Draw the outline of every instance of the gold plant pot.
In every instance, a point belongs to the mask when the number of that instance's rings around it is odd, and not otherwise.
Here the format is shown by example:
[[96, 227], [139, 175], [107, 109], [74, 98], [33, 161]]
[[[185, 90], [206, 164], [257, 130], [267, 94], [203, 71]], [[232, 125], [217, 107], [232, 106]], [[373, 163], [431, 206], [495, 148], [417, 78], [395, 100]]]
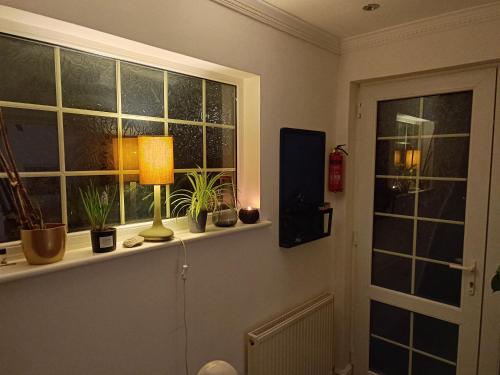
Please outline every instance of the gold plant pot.
[[55, 223], [51, 224], [46, 224], [46, 229], [21, 230], [21, 243], [23, 251], [28, 263], [33, 265], [37, 265], [54, 263], [61, 260], [65, 254], [66, 236], [66, 228], [65, 224], [59, 223]]

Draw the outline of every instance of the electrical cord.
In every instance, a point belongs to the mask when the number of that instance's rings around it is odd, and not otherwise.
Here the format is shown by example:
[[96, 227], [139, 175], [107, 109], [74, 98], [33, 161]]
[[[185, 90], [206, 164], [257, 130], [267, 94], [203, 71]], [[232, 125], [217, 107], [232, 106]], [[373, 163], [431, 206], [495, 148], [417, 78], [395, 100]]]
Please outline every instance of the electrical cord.
[[189, 268], [187, 261], [187, 251], [185, 243], [181, 238], [176, 237], [181, 243], [183, 249], [184, 255], [184, 262], [182, 266], [181, 274], [181, 278], [183, 282], [183, 319], [185, 340], [184, 351], [185, 375], [189, 375], [188, 356], [188, 336], [187, 313], [186, 292], [187, 272]]

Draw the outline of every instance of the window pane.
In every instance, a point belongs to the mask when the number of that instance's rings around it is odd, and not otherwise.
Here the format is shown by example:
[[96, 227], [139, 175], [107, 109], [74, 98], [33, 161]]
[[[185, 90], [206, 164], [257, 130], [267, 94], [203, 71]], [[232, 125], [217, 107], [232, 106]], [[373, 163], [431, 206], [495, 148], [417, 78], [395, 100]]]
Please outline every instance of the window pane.
[[58, 129], [57, 128], [57, 116], [55, 112], [50, 112], [9, 108], [2, 108], [3, 117], [7, 128], [9, 139], [19, 171], [25, 172], [55, 171], [59, 171]]
[[114, 60], [89, 54], [71, 50], [61, 49], [61, 68], [62, 90], [62, 98], [64, 107], [94, 110], [112, 112], [116, 112], [117, 108], [116, 101], [116, 64]]
[[413, 238], [413, 220], [407, 219], [393, 218], [384, 216], [374, 215], [373, 234], [373, 247], [377, 249], [409, 254], [412, 252]]
[[410, 329], [410, 312], [399, 308], [375, 301], [371, 301], [370, 316], [370, 333], [378, 336], [398, 342], [405, 345], [409, 345]]
[[426, 316], [414, 313], [414, 325], [413, 344], [414, 348], [454, 362], [457, 360], [458, 342], [459, 329], [458, 325], [448, 322]]
[[97, 170], [111, 170], [115, 168], [116, 163], [113, 150], [113, 139], [117, 137], [117, 120], [114, 118], [80, 115], [64, 114], [64, 130], [65, 152], [66, 170], [72, 171]]
[[420, 171], [422, 176], [442, 177], [457, 177], [466, 178], [468, 173], [469, 143], [469, 137], [463, 137], [459, 138], [424, 138], [421, 140], [422, 144], [422, 161], [420, 165]]
[[456, 367], [441, 361], [422, 355], [418, 353], [413, 353], [412, 375], [456, 375]]
[[164, 117], [164, 73], [159, 70], [133, 64], [121, 62], [121, 87], [122, 113], [156, 117]]
[[[128, 223], [153, 220], [154, 215], [153, 204], [153, 193], [154, 185], [141, 185], [139, 182], [139, 175], [124, 175], [124, 191], [125, 213], [126, 223]], [[165, 186], [161, 186], [161, 209], [162, 217], [166, 218], [166, 207], [165, 209], [166, 191]]]
[[231, 85], [221, 83], [212, 81], [206, 81], [206, 96], [207, 100], [206, 107], [207, 122], [212, 123], [232, 125], [236, 125], [236, 87]]
[[409, 358], [409, 353], [407, 349], [397, 346], [375, 338], [371, 338], [370, 343], [369, 366], [370, 370], [378, 374], [389, 375], [404, 375], [408, 374]]
[[202, 115], [203, 111], [202, 98], [202, 81], [200, 78], [168, 72], [168, 115], [170, 119], [176, 119], [194, 121], [203, 121]]
[[108, 185], [112, 188], [117, 189], [117, 191], [113, 207], [108, 217], [107, 224], [111, 226], [120, 223], [119, 214], [118, 176], [72, 176], [66, 178], [67, 190], [68, 230], [71, 231], [76, 231], [88, 229], [90, 226], [81, 200], [80, 189], [86, 189], [92, 181], [93, 185], [100, 191], [104, 190], [105, 186]]
[[470, 132], [472, 109], [472, 101], [473, 95], [472, 91], [464, 92], [429, 96], [423, 98], [423, 117], [428, 120], [432, 121], [434, 125], [433, 129], [424, 127], [423, 134], [445, 134], [468, 133]]
[[193, 125], [173, 124], [169, 124], [169, 135], [174, 136], [174, 165], [176, 169], [190, 168], [203, 167], [203, 129], [201, 126]]
[[6, 36], [0, 34], [0, 100], [18, 102], [49, 105], [56, 105], [55, 88], [55, 75], [54, 48], [33, 42]]
[[439, 223], [418, 220], [417, 235], [416, 252], [418, 256], [438, 260], [461, 264], [463, 256], [464, 236], [464, 225]]
[[206, 143], [207, 151], [207, 168], [231, 168], [235, 167], [235, 131], [231, 129], [219, 128], [208, 126], [206, 127], [207, 145]]
[[412, 263], [411, 259], [398, 256], [389, 255], [384, 253], [372, 252], [372, 284], [381, 287], [406, 293], [410, 293], [411, 289], [411, 275]]
[[450, 220], [465, 221], [466, 195], [466, 182], [425, 181], [420, 181], [419, 204], [418, 213], [419, 217], [426, 217]]
[[405, 179], [397, 179], [377, 178], [375, 181], [375, 211], [378, 212], [414, 216], [415, 194], [413, 191], [409, 191], [411, 184], [415, 185], [415, 180]]
[[[122, 124], [123, 140], [122, 138], [123, 161], [123, 170], [139, 170], [137, 151], [138, 150], [137, 137], [143, 135], [150, 135], [159, 136], [164, 135], [165, 131], [164, 130], [165, 126], [163, 122], [144, 121], [138, 120], [123, 119]], [[113, 137], [113, 144], [115, 165], [115, 169], [119, 169], [117, 154], [117, 148], [118, 140]]]
[[411, 161], [417, 154], [414, 150], [418, 151], [418, 141], [414, 139], [401, 139], [399, 140], [381, 140], [377, 141], [376, 156], [376, 175], [416, 176], [417, 168], [418, 164]]
[[420, 98], [410, 98], [408, 99], [401, 99], [384, 101], [378, 102], [377, 121], [377, 137], [388, 136], [393, 136], [404, 137], [418, 134], [418, 129], [417, 125], [406, 123], [408, 122], [398, 121], [398, 114], [403, 115], [417, 117], [419, 116], [420, 108]]
[[460, 306], [461, 294], [461, 282], [462, 272], [459, 270], [451, 269], [446, 265], [438, 264], [416, 260], [415, 281], [415, 295], [451, 305]]
[[[42, 212], [43, 218], [46, 223], [58, 223], [62, 222], [61, 214], [60, 181], [60, 177], [45, 177], [41, 178], [24, 178], [23, 181], [28, 192], [33, 205], [40, 208]], [[0, 182], [0, 242], [19, 240], [19, 227], [15, 210], [9, 202], [8, 195], [8, 180], [1, 177]]]

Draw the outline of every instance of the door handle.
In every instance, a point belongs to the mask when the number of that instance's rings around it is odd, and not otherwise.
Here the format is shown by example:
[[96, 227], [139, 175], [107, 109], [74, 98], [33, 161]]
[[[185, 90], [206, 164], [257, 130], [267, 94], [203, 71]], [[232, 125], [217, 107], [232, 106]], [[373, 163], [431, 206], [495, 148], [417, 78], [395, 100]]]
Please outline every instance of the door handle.
[[473, 261], [471, 265], [467, 266], [462, 265], [453, 263], [448, 264], [449, 268], [469, 273], [472, 277], [470, 281], [467, 284], [467, 289], [468, 293], [470, 296], [474, 296], [475, 294], [476, 275], [477, 267], [477, 262]]
[[465, 272], [474, 273], [476, 270], [476, 261], [473, 261], [472, 265], [468, 266], [460, 265], [461, 264], [450, 263], [448, 264], [450, 269], [460, 270]]

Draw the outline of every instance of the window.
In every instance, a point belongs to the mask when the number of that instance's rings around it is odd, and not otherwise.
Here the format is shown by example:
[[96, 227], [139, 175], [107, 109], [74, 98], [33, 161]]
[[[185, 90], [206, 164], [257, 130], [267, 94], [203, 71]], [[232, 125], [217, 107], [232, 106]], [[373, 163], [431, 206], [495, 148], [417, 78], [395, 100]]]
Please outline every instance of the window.
[[[236, 86], [56, 46], [0, 34], [0, 104], [8, 130], [18, 167], [34, 202], [40, 206], [46, 222], [66, 222], [70, 232], [88, 228], [78, 189], [92, 181], [96, 186], [115, 185], [118, 191], [116, 209], [110, 214], [109, 223], [121, 224], [151, 220], [149, 197], [152, 187], [139, 185], [137, 162], [133, 156], [136, 151], [136, 137], [140, 135], [173, 135], [174, 141], [175, 183], [161, 189], [165, 200], [171, 192], [185, 185], [184, 174], [198, 166], [209, 172], [228, 171], [236, 179]], [[6, 198], [6, 175], [0, 171], [0, 242], [15, 240], [18, 235], [16, 217]], [[165, 217], [170, 217], [170, 208], [168, 203], [164, 211]]]

